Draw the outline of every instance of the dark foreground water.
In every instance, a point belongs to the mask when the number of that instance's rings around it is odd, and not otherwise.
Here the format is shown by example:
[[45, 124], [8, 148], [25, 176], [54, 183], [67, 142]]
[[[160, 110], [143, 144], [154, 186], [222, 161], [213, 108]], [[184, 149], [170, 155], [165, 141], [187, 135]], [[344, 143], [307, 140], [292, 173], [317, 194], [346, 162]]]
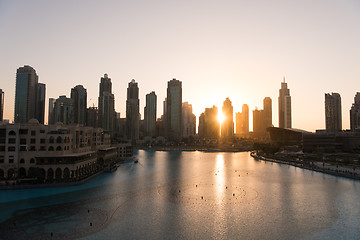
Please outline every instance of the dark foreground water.
[[25, 190], [0, 190], [0, 239], [166, 239], [358, 239], [360, 235], [360, 182], [309, 171], [290, 166], [254, 160], [246, 153], [223, 153], [144, 151], [136, 151], [137, 164], [131, 162], [121, 165], [116, 172], [103, 174], [82, 185], [69, 187]]

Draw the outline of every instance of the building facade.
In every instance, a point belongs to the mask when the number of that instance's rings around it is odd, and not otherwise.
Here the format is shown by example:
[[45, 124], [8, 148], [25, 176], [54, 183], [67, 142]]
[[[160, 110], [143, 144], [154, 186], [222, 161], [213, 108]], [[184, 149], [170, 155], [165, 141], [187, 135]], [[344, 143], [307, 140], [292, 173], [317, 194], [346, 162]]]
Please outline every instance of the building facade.
[[223, 122], [221, 124], [221, 137], [224, 138], [228, 138], [233, 136], [234, 135], [234, 131], [233, 112], [233, 107], [231, 102], [229, 98], [226, 98], [226, 99], [223, 104], [222, 111], [224, 118]]
[[82, 85], [78, 85], [71, 89], [71, 92], [70, 97], [73, 101], [73, 121], [75, 124], [79, 124], [86, 125], [87, 107], [87, 91]]
[[350, 110], [350, 129], [353, 131], [360, 128], [360, 92], [357, 92], [354, 98], [354, 102]]
[[204, 113], [201, 114], [199, 118], [199, 126], [198, 131], [199, 135], [201, 138], [212, 139], [218, 139], [220, 136], [220, 124], [218, 120], [218, 109], [215, 105], [211, 108], [206, 108]]
[[173, 140], [179, 139], [181, 136], [181, 131], [182, 123], [181, 125], [182, 115], [182, 82], [178, 80], [174, 79], [173, 79], [168, 82], [167, 92], [166, 107], [167, 108], [166, 113], [166, 122], [167, 135], [168, 139]]
[[114, 129], [115, 115], [115, 99], [113, 94], [112, 93], [112, 87], [111, 78], [108, 77], [108, 74], [104, 74], [104, 77], [102, 77], [99, 86], [98, 111], [98, 121], [99, 127], [103, 128], [105, 130], [111, 131]]
[[139, 127], [140, 122], [139, 103], [139, 91], [138, 84], [133, 78], [130, 83], [129, 82], [127, 90], [126, 111], [126, 133], [127, 139], [134, 141], [137, 141], [139, 138]]
[[287, 88], [287, 84], [285, 81], [285, 76], [281, 85], [281, 89], [279, 89], [278, 105], [279, 113], [279, 127], [282, 128], [292, 128], [291, 106], [291, 102], [290, 89]]
[[188, 137], [193, 136], [196, 134], [196, 116], [193, 114], [192, 109], [192, 105], [187, 102], [184, 102], [182, 105], [182, 137], [184, 138]]
[[74, 112], [74, 108], [73, 99], [67, 97], [63, 95], [58, 98], [54, 103], [53, 116], [54, 123], [60, 122], [66, 125], [69, 125], [74, 123], [73, 121], [74, 117], [73, 116]]
[[241, 112], [236, 113], [236, 134], [241, 135], [249, 133], [249, 108], [247, 104], [243, 104], [242, 107], [242, 112], [240, 113]]
[[40, 183], [56, 181], [61, 182], [77, 181], [92, 175], [108, 166], [113, 162], [125, 157], [129, 157], [131, 146], [120, 145], [110, 146], [110, 135], [99, 128], [85, 127], [77, 125], [67, 126], [60, 123], [53, 125], [46, 125], [40, 124], [37, 120], [33, 119], [27, 123], [21, 124], [6, 124], [0, 125], [0, 184], [4, 184], [7, 181], [17, 182], [28, 181], [34, 183]]
[[144, 109], [145, 131], [147, 136], [156, 136], [156, 126], [157, 106], [157, 97], [154, 91], [146, 95], [146, 105]]
[[325, 93], [325, 114], [326, 130], [329, 131], [341, 131], [342, 129], [342, 120], [341, 101], [341, 97], [339, 93], [334, 93], [328, 94], [330, 93]]
[[38, 83], [38, 76], [33, 68], [26, 65], [17, 69], [16, 78], [15, 96], [14, 119], [14, 123], [25, 123], [32, 119], [37, 119], [40, 123], [44, 123], [45, 101], [45, 84]]
[[0, 89], [0, 121], [3, 121], [4, 120], [3, 116], [4, 108], [4, 93], [2, 89]]

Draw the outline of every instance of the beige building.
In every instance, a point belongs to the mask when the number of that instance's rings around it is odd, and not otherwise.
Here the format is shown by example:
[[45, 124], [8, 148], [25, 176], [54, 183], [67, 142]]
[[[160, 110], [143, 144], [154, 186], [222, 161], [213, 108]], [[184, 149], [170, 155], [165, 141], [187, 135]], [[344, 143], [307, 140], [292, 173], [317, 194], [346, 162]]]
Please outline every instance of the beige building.
[[128, 157], [130, 153], [127, 149], [128, 145], [120, 146], [111, 146], [110, 137], [109, 133], [104, 131], [100, 128], [85, 127], [81, 125], [63, 125], [61, 122], [53, 125], [41, 125], [37, 120], [33, 119], [27, 123], [21, 124], [6, 124], [0, 125], [0, 182], [5, 180], [37, 182], [48, 182], [54, 181], [61, 182], [76, 181], [85, 178], [110, 166], [115, 162], [122, 158]]

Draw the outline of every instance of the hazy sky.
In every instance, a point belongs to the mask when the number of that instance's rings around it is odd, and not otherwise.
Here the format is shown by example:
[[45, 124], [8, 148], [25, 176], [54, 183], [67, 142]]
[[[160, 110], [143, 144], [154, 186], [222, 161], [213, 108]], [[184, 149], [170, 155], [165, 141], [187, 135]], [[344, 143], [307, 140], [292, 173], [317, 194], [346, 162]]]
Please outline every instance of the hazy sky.
[[[262, 0], [240, 1], [221, 0], [143, 1], [138, 0], [120, 1], [91, 1], [87, 0], [65, 1], [16, 1], [0, 1], [0, 87], [5, 93], [5, 119], [13, 120], [16, 69], [26, 64], [35, 68], [41, 82], [46, 84], [46, 98], [62, 95], [70, 96], [70, 89], [81, 83], [88, 91], [88, 105], [97, 104], [100, 79], [106, 72], [112, 80], [117, 110], [125, 117], [126, 87], [133, 78], [140, 84], [140, 110], [142, 117], [146, 94], [155, 91], [158, 97], [158, 117], [163, 113], [162, 102], [166, 96], [167, 81], [176, 78], [183, 82], [183, 100], [192, 104], [197, 118], [205, 108], [214, 105], [221, 106], [227, 96], [234, 105], [234, 112], [241, 111], [242, 104], [247, 103], [251, 111], [256, 107], [262, 108], [263, 97], [272, 97], [273, 124], [278, 127], [278, 92], [282, 78], [286, 77], [292, 98], [292, 109], [293, 127], [312, 131], [325, 127], [324, 110], [324, 92], [339, 92], [342, 98], [343, 128], [349, 128], [349, 110], [356, 92], [360, 90], [360, 2], [356, 0], [308, 0], [298, 1]], [[250, 119], [252, 127], [252, 113]]]

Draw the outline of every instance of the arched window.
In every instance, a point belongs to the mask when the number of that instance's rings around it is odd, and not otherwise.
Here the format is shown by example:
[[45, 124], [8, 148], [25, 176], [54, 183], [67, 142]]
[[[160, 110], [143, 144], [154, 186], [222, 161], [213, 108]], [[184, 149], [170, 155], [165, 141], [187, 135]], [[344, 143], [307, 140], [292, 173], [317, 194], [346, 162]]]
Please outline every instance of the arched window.
[[52, 135], [49, 139], [49, 143], [54, 143], [54, 137]]
[[31, 158], [30, 161], [30, 163], [33, 163], [31, 164], [35, 163], [35, 159], [33, 158]]
[[11, 130], [8, 134], [9, 135], [15, 136], [16, 135], [15, 131]]
[[62, 141], [62, 139], [59, 135], [56, 140], [57, 143], [61, 143]]
[[52, 146], [51, 145], [48, 149], [48, 151], [54, 151], [54, 147]]
[[60, 147], [59, 145], [56, 149], [56, 151], [62, 151], [61, 145]]

